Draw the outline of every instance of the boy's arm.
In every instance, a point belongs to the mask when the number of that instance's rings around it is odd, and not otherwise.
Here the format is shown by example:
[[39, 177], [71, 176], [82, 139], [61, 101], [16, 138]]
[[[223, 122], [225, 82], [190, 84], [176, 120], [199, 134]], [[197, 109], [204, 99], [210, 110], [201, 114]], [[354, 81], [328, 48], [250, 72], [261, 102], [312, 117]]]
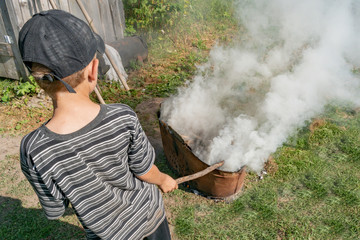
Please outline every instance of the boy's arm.
[[[34, 166], [32, 166], [31, 156], [26, 156], [25, 152], [22, 148], [20, 152], [20, 156], [21, 168], [23, 173], [33, 188], [38, 197], [40, 203], [44, 211], [47, 218], [51, 220], [53, 219], [57, 219], [62, 216], [65, 211], [65, 208], [68, 206], [69, 202], [66, 198], [60, 199], [63, 197], [59, 195], [56, 199], [51, 193], [41, 177]], [[24, 147], [22, 143], [22, 147]]]
[[160, 188], [164, 193], [172, 191], [178, 188], [178, 185], [174, 179], [168, 175], [161, 172], [160, 172], [156, 166], [157, 165], [153, 165], [151, 169], [145, 174], [140, 176], [137, 176], [139, 179], [149, 183], [155, 184], [159, 186]]
[[176, 181], [168, 175], [161, 172], [158, 169], [154, 164], [155, 158], [155, 152], [144, 132], [136, 115], [132, 117], [134, 117], [134, 130], [132, 133], [128, 154], [129, 159], [128, 161], [130, 169], [134, 173], [137, 178], [146, 182], [158, 185], [163, 192], [168, 192], [178, 188]]

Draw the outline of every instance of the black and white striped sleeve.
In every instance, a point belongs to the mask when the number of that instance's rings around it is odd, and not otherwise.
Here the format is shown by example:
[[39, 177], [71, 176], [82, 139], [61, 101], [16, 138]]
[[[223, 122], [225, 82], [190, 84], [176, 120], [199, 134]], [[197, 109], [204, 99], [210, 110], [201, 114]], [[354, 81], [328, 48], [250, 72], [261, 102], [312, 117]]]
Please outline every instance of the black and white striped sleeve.
[[45, 182], [37, 171], [35, 165], [34, 167], [33, 162], [31, 159], [31, 155], [26, 154], [26, 147], [24, 143], [26, 143], [23, 138], [20, 150], [20, 158], [21, 168], [23, 173], [30, 183], [37, 195], [40, 203], [44, 211], [47, 218], [51, 220], [53, 219], [57, 219], [63, 215], [67, 206], [68, 206], [69, 202], [66, 198], [62, 196], [61, 192], [59, 192], [53, 184], [54, 183], [50, 183], [55, 194], [52, 194], [49, 189]]
[[132, 133], [129, 150], [128, 154], [129, 160], [129, 166], [131, 170], [135, 175], [140, 176], [146, 174], [151, 168], [155, 160], [155, 151], [144, 132], [137, 117], [135, 115], [135, 120], [134, 129]]

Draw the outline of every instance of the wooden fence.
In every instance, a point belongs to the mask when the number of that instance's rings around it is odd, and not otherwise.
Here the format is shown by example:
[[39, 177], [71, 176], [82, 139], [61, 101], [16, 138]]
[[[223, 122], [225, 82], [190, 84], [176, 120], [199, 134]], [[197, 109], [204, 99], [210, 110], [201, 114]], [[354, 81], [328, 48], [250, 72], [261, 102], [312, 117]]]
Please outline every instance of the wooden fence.
[[[19, 51], [17, 44], [18, 34], [21, 28], [28, 19], [37, 12], [52, 9], [49, 0], [0, 0], [0, 6], [1, 10], [0, 14], [0, 77], [15, 79], [22, 77], [26, 79], [27, 73], [22, 63]], [[114, 42], [124, 37], [125, 20], [122, 0], [81, 0], [94, 23], [94, 24], [100, 36], [104, 39], [105, 43]], [[58, 8], [71, 13], [86, 22], [84, 15], [75, 0], [53, 0]]]

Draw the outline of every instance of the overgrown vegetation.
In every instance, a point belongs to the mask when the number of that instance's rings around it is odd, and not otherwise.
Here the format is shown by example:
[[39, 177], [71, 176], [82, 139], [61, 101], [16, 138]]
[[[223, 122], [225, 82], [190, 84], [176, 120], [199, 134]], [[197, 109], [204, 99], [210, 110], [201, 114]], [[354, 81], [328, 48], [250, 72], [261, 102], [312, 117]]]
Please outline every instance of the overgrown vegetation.
[[156, 0], [126, 0], [123, 1], [124, 5], [126, 19], [127, 31], [129, 33], [133, 33], [140, 30], [146, 31], [162, 27], [168, 25], [172, 26], [174, 24], [174, 20], [181, 11], [181, 5], [180, 1]]
[[29, 81], [13, 81], [15, 80], [4, 79], [0, 80], [0, 82], [1, 102], [9, 102], [14, 99], [17, 98], [21, 97], [25, 95], [31, 96], [39, 91], [40, 89], [36, 83], [33, 77], [29, 76]]
[[[267, 167], [268, 174], [260, 182], [257, 175], [249, 172], [242, 195], [235, 201], [230, 203], [215, 202], [188, 192], [185, 187], [164, 196], [168, 218], [175, 231], [175, 239], [360, 239], [360, 109], [328, 106], [324, 114], [310, 121], [285, 143], [269, 160]], [[123, 2], [126, 10], [127, 26], [133, 33], [145, 35], [149, 47], [149, 60], [142, 66], [134, 66], [128, 71], [130, 91], [124, 91], [120, 83], [103, 81], [99, 83], [103, 98], [107, 103], [122, 102], [134, 108], [140, 103], [154, 97], [168, 97], [192, 78], [196, 71], [196, 65], [205, 61], [209, 50], [217, 41], [227, 42], [235, 35], [237, 27], [232, 15], [231, 0], [180, 0], [170, 1], [162, 0], [146, 1], [128, 0]], [[84, 239], [84, 234], [74, 213], [70, 210], [58, 221], [48, 221], [44, 216], [31, 187], [20, 172], [17, 155], [10, 155], [0, 162], [0, 236], [4, 239]], [[2, 116], [0, 134], [23, 134], [35, 128], [51, 116], [51, 109], [45, 104], [39, 107], [30, 107], [27, 99], [39, 89], [15, 81], [4, 80], [0, 82]], [[167, 166], [163, 155], [159, 155], [156, 163], [161, 170], [173, 175]], [[27, 95], [21, 97], [22, 91]], [[95, 94], [91, 97], [97, 101]], [[358, 68], [353, 71], [358, 74]]]
[[175, 25], [178, 25], [179, 21], [183, 21], [185, 17], [189, 24], [194, 24], [193, 20], [202, 21], [224, 20], [226, 18], [228, 21], [232, 16], [232, 0], [222, 0], [224, 1], [216, 0], [200, 1], [188, 0], [123, 0], [126, 20], [127, 33], [132, 34], [141, 32], [142, 33], [148, 33], [162, 28], [167, 29], [171, 28]]

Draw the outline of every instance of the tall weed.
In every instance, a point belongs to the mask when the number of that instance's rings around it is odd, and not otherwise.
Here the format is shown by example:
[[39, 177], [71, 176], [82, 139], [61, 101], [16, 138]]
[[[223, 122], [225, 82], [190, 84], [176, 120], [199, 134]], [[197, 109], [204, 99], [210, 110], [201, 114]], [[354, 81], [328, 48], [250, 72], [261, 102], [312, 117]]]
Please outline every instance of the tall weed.
[[124, 6], [127, 30], [126, 31], [131, 34], [137, 31], [144, 32], [148, 32], [156, 29], [172, 27], [174, 25], [179, 23], [181, 19], [186, 19], [186, 21], [191, 27], [191, 23], [201, 20], [205, 21], [222, 20], [224, 19], [233, 20], [233, 0], [210, 0], [206, 1], [190, 0], [123, 0]]

